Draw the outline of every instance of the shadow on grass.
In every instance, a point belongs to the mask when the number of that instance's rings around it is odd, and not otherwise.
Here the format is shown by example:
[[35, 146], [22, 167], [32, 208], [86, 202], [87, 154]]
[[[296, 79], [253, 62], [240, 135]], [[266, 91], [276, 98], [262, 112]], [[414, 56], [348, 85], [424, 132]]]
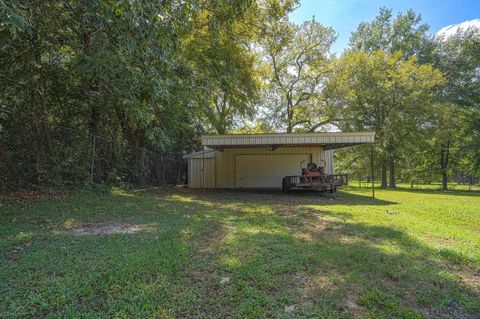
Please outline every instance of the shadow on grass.
[[[458, 275], [460, 270], [467, 272], [466, 261], [454, 253], [442, 253], [422, 244], [399, 229], [352, 222], [349, 214], [336, 211], [334, 204], [385, 205], [395, 204], [358, 195], [344, 194], [337, 200], [306, 193], [293, 194], [245, 192], [194, 192], [190, 190], [163, 190], [153, 194], [124, 194], [108, 197], [80, 197], [77, 202], [49, 207], [42, 204], [35, 212], [17, 212], [25, 215], [20, 227], [12, 222], [13, 212], [5, 220], [12, 224], [2, 229], [12, 235], [3, 236], [1, 246], [4, 251], [20, 244], [12, 236], [20, 231], [32, 231], [31, 247], [22, 249], [23, 256], [17, 262], [2, 259], [0, 311], [27, 317], [79, 317], [83, 316], [100, 317], [269, 318], [293, 317], [336, 318], [366, 317], [379, 318], [413, 318], [428, 314], [430, 308], [439, 308], [454, 298], [470, 309], [480, 306], [479, 292]], [[153, 230], [129, 234], [94, 236], [51, 235], [71, 215], [81, 222], [111, 221], [153, 224]], [[324, 203], [328, 203], [330, 211], [319, 211], [306, 206]], [[69, 205], [81, 207], [67, 214]], [[33, 224], [47, 219], [52, 221], [45, 224]], [[286, 306], [293, 310], [290, 314], [285, 311]]]
[[334, 198], [332, 194], [328, 193], [324, 194], [316, 191], [304, 190], [297, 190], [286, 194], [279, 190], [248, 190], [244, 189], [240, 190], [229, 190], [221, 189], [207, 190], [203, 191], [198, 189], [184, 189], [179, 192], [174, 193], [188, 196], [192, 196], [196, 199], [201, 199], [216, 202], [230, 202], [235, 201], [245, 203], [252, 203], [270, 205], [270, 204], [317, 205], [323, 203], [328, 203], [328, 205], [342, 204], [355, 205], [370, 205], [377, 206], [398, 204], [396, 202], [378, 199], [373, 199], [369, 193], [362, 195], [343, 192], [341, 191], [337, 192], [337, 198]]
[[[102, 197], [82, 195], [65, 202], [37, 203], [24, 209], [11, 207], [8, 219], [1, 216], [5, 222], [0, 225], [0, 318], [44, 318], [51, 317], [78, 318], [82, 317], [99, 318], [121, 317], [126, 318], [165, 318], [171, 309], [172, 291], [179, 287], [182, 267], [189, 262], [191, 249], [187, 246], [183, 231], [189, 223], [189, 212], [170, 207], [160, 206], [156, 199], [138, 195]], [[130, 234], [100, 234], [79, 236], [68, 232], [63, 222], [73, 216], [81, 225], [112, 222], [137, 224], [148, 221], [151, 227]], [[15, 260], [10, 257], [13, 248], [20, 253]]]
[[[222, 200], [208, 193], [195, 196], [199, 212], [195, 217], [193, 236], [195, 251], [192, 267], [186, 267], [186, 273], [194, 273], [198, 289], [207, 297], [189, 311], [176, 314], [190, 316], [205, 311], [210, 314], [218, 314], [236, 317], [279, 317], [289, 315], [284, 312], [284, 306], [293, 306], [295, 317], [349, 318], [353, 317], [418, 318], [430, 315], [432, 310], [439, 309], [455, 298], [472, 312], [480, 307], [479, 291], [457, 273], [467, 262], [455, 253], [444, 254], [420, 243], [401, 230], [383, 226], [374, 226], [348, 221], [350, 215], [333, 211], [318, 211], [304, 207], [297, 207], [293, 213], [284, 201], [278, 202], [275, 197], [275, 209], [253, 213], [242, 210], [243, 198], [236, 193], [233, 204], [238, 204], [234, 208], [222, 207], [217, 214], [201, 213], [212, 209], [210, 205], [203, 206], [202, 202], [215, 201], [221, 208]], [[304, 205], [310, 200], [308, 195], [293, 196], [288, 199], [295, 201], [299, 198]], [[251, 193], [246, 193], [251, 200], [260, 200], [257, 204], [268, 204], [262, 196], [251, 199]], [[231, 278], [231, 283], [223, 286], [217, 282], [223, 277]]]

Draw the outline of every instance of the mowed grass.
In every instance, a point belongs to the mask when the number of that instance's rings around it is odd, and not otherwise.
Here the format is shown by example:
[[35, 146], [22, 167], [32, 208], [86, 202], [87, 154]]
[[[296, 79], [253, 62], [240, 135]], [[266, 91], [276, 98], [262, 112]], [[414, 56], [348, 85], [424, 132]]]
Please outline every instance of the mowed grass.
[[[376, 200], [371, 199], [369, 189], [350, 187], [340, 191], [338, 200], [308, 193], [201, 191], [168, 189], [145, 193], [137, 193], [115, 190], [108, 194], [78, 193], [54, 200], [17, 203], [4, 200], [0, 209], [0, 317], [9, 318], [273, 318], [421, 318], [443, 309], [453, 299], [457, 300], [471, 316], [480, 308], [480, 194], [475, 192], [423, 190], [376, 190]], [[137, 226], [131, 233], [80, 235], [71, 231], [80, 227], [89, 228], [113, 224]]]

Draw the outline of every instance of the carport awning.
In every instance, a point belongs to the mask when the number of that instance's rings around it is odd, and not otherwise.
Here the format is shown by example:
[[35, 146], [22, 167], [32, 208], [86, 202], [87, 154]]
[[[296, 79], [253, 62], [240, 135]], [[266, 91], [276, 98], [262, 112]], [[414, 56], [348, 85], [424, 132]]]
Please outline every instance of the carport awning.
[[301, 134], [289, 133], [267, 134], [243, 134], [221, 135], [210, 135], [202, 136], [202, 145], [219, 150], [226, 148], [239, 147], [265, 147], [278, 148], [284, 146], [320, 146], [326, 149], [333, 149], [362, 144], [374, 143], [374, 132], [361, 132], [343, 133], [333, 132], [331, 133], [309, 133]]

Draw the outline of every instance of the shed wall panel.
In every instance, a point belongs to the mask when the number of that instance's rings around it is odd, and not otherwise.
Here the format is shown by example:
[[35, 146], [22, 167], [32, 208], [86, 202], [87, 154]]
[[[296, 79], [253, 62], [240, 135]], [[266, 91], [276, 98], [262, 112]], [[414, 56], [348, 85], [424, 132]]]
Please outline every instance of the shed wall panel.
[[[189, 179], [188, 184], [190, 188], [216, 188], [215, 178], [216, 172], [215, 163], [215, 159], [211, 158], [207, 158], [203, 159], [194, 158], [188, 160], [188, 170], [189, 168], [188, 177]], [[203, 167], [203, 163], [205, 163], [205, 177], [202, 171]]]
[[[235, 157], [238, 155], [269, 155], [273, 154], [277, 155], [282, 154], [310, 154], [312, 161], [318, 164], [322, 158], [323, 149], [320, 147], [283, 147], [273, 150], [269, 148], [258, 147], [260, 148], [226, 148], [221, 152], [217, 152], [215, 161], [216, 169], [216, 188], [235, 188], [236, 176], [236, 164]], [[325, 159], [327, 162], [327, 173], [328, 171], [328, 167], [332, 164], [329, 164], [329, 156]], [[298, 163], [298, 173], [300, 173], [300, 163]], [[251, 165], [255, 165], [254, 161]]]
[[300, 170], [300, 164], [303, 160], [305, 166], [311, 159], [311, 154], [270, 154], [266, 155], [235, 155], [235, 179], [236, 177], [235, 188], [279, 188], [282, 184], [282, 180], [284, 176], [298, 175]]

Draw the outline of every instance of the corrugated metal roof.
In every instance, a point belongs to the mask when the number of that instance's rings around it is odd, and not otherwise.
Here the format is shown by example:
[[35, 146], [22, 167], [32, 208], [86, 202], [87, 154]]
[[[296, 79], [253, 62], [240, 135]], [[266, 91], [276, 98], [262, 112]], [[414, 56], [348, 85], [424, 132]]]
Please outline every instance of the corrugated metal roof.
[[237, 147], [266, 147], [295, 146], [316, 145], [323, 146], [327, 149], [331, 149], [359, 144], [374, 143], [374, 132], [361, 132], [343, 133], [333, 132], [331, 133], [306, 133], [302, 134], [290, 133], [266, 134], [243, 134], [221, 135], [208, 135], [202, 136], [202, 145], [214, 148]]

